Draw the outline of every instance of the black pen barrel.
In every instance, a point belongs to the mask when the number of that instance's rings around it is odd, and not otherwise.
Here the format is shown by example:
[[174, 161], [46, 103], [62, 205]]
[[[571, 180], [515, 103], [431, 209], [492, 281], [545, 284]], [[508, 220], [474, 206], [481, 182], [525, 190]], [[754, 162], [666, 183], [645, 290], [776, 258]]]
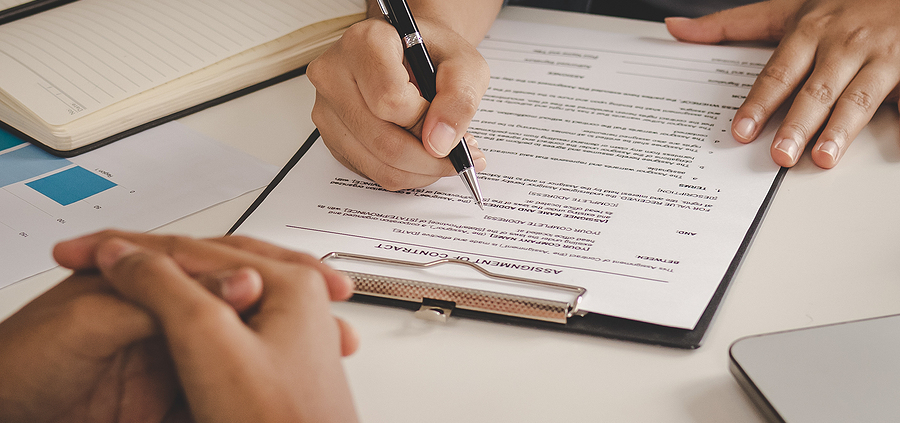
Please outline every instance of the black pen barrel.
[[465, 138], [462, 138], [456, 146], [451, 151], [448, 156], [454, 168], [458, 173], [468, 168], [472, 168], [474, 165], [472, 161], [470, 152], [466, 143]]
[[436, 82], [435, 78], [436, 72], [428, 54], [424, 44], [418, 44], [405, 49], [405, 56], [421, 93], [422, 97], [431, 103], [436, 95]]
[[392, 14], [392, 23], [398, 32], [404, 36], [410, 34], [415, 34], [419, 32], [416, 24], [408, 5], [405, 1], [397, 0], [385, 0], [385, 4], [390, 10]]

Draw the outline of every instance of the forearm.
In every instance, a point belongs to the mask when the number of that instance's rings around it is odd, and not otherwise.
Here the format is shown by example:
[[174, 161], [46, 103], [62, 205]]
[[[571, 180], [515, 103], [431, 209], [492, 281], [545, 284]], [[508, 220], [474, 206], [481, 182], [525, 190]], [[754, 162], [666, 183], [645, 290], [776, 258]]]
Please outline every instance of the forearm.
[[[407, 0], [410, 8], [417, 19], [428, 19], [434, 22], [439, 23], [451, 29], [473, 45], [480, 43], [495, 19], [503, 3], [503, 0]], [[381, 12], [375, 0], [368, 0], [368, 17], [381, 16]]]

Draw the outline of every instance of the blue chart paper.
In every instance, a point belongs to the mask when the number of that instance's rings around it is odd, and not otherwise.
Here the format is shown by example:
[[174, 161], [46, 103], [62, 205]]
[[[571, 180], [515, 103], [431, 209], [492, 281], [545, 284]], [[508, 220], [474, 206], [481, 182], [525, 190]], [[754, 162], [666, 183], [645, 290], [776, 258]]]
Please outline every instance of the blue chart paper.
[[0, 130], [0, 151], [8, 149], [14, 146], [19, 145], [24, 143], [23, 141], [5, 131]]
[[81, 167], [77, 166], [26, 184], [26, 185], [64, 206], [83, 200], [116, 186], [116, 184]]
[[55, 157], [0, 130], [0, 288], [55, 266], [50, 254], [54, 243], [106, 228], [146, 231], [265, 185], [275, 175], [276, 169], [192, 131], [176, 121], [141, 133], [91, 152], [67, 159]]
[[[55, 157], [41, 150], [37, 147], [32, 145], [25, 145], [20, 148], [14, 149], [8, 148], [6, 152], [0, 152], [0, 188], [29, 179], [39, 175], [65, 167], [73, 164], [68, 160]], [[0, 139], [3, 133], [0, 129]], [[4, 147], [0, 144], [0, 148]]]
[[43, 176], [25, 184], [25, 185], [64, 206], [86, 199], [94, 195], [116, 186], [116, 184], [103, 177], [74, 164], [69, 160], [53, 156], [35, 146], [27, 144], [0, 129], [0, 187], [4, 187]]

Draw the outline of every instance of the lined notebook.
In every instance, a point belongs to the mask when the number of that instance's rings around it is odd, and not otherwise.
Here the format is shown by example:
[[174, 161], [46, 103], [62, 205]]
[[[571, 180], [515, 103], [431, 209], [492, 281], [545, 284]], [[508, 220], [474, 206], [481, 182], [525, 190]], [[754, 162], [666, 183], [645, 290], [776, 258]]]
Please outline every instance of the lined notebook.
[[351, 24], [364, 16], [363, 0], [219, 0], [214, 2], [199, 0], [81, 0], [0, 26], [0, 119], [16, 131], [56, 151], [71, 151], [108, 138], [139, 125], [253, 85], [303, 66], [327, 47]]

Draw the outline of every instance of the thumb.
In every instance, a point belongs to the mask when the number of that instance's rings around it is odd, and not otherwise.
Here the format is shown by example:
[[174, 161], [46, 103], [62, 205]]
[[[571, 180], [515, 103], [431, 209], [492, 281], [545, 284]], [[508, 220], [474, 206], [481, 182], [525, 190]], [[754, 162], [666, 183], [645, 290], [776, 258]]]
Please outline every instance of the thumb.
[[785, 33], [785, 23], [788, 16], [792, 15], [789, 10], [772, 0], [724, 10], [694, 19], [679, 17], [666, 18], [665, 23], [670, 34], [680, 41], [708, 44], [713, 44], [734, 41], [779, 41]]
[[462, 140], [488, 86], [490, 75], [489, 69], [483, 58], [474, 49], [468, 54], [461, 54], [439, 64], [436, 77], [436, 95], [427, 112], [422, 129], [422, 140], [427, 151], [435, 157], [444, 157]]

